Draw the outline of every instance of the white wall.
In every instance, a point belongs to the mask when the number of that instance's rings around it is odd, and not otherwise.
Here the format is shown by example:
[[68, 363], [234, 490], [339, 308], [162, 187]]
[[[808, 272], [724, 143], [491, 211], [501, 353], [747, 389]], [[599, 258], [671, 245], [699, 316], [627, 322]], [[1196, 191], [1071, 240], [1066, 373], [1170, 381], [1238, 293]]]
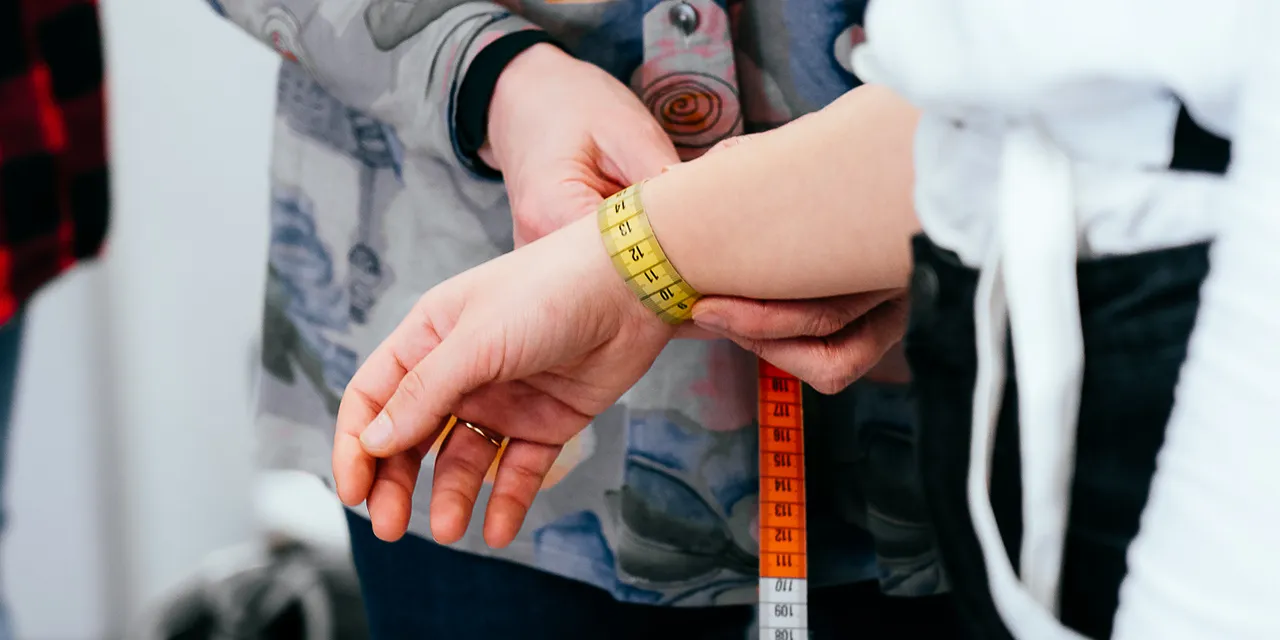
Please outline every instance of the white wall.
[[115, 224], [109, 265], [109, 311], [119, 413], [122, 495], [127, 496], [126, 538], [131, 606], [153, 599], [179, 580], [209, 551], [244, 539], [253, 531], [249, 494], [253, 466], [250, 412], [251, 345], [258, 328], [266, 255], [267, 172], [276, 58], [219, 18], [200, 0], [108, 0], [105, 8], [113, 95], [113, 148], [117, 159]]
[[275, 61], [271, 54], [213, 14], [202, 0], [104, 0], [113, 121], [115, 207], [108, 258], [103, 265], [78, 272], [41, 296], [31, 317], [6, 487], [11, 527], [4, 543], [0, 571], [21, 638], [100, 638], [117, 636], [139, 608], [182, 579], [210, 551], [248, 539], [255, 532], [249, 493], [253, 467], [250, 417], [252, 341], [256, 336], [265, 264], [268, 155]]
[[4, 496], [9, 527], [3, 540], [3, 596], [8, 600], [19, 638], [96, 638], [111, 624], [110, 575], [116, 568], [110, 525], [110, 486], [99, 482], [105, 471], [104, 447], [111, 423], [103, 413], [102, 372], [106, 364], [102, 347], [108, 333], [101, 322], [104, 278], [101, 267], [77, 270], [40, 295], [27, 318], [23, 363], [17, 389], [18, 399], [7, 459]]

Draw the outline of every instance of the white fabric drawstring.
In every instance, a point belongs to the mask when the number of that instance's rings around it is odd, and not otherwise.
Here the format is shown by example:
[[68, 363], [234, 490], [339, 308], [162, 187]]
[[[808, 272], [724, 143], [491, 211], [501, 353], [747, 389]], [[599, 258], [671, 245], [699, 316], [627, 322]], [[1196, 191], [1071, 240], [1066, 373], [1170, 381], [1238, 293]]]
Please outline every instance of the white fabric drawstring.
[[[975, 304], [978, 369], [973, 411], [973, 432], [967, 488], [973, 524], [983, 552], [993, 598], [1000, 615], [1015, 637], [1042, 640], [1084, 638], [1058, 623], [1056, 611], [1069, 502], [1083, 360], [1083, 348], [1075, 273], [1078, 247], [1069, 161], [1042, 131], [1031, 125], [1012, 126], [1006, 135], [999, 179], [998, 227], [981, 272]], [[1023, 486], [1023, 535], [1020, 558], [1021, 582], [1005, 551], [990, 502], [991, 456], [1005, 382], [1005, 327], [1011, 328], [1019, 397], [1019, 424]]]
[[[981, 269], [975, 300], [976, 344], [978, 361], [967, 489], [971, 518], [982, 551], [994, 604], [1013, 637], [1038, 640], [1085, 640], [1083, 636], [1063, 626], [1056, 617], [1072, 477], [1084, 355], [1076, 277], [1079, 230], [1075, 211], [1070, 160], [1039, 127], [1025, 123], [1011, 126], [1005, 135], [999, 174], [996, 232]], [[1019, 396], [1019, 427], [1022, 474], [1023, 537], [1020, 556], [1021, 582], [1006, 553], [990, 501], [991, 458], [1006, 379], [1005, 336], [1011, 325]], [[852, 63], [866, 82], [875, 82], [881, 71], [866, 46], [853, 51]]]

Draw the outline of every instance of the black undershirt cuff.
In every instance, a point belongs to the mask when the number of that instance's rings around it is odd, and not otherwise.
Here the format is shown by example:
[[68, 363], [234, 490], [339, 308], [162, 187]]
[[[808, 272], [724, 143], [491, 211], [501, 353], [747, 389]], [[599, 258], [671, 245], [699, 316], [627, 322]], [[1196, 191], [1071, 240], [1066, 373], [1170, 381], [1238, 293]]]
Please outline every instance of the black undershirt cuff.
[[501, 176], [500, 172], [490, 167], [479, 158], [478, 152], [486, 141], [490, 106], [499, 77], [509, 63], [517, 56], [536, 44], [547, 43], [564, 49], [544, 31], [529, 29], [506, 34], [483, 48], [469, 66], [458, 90], [454, 113], [454, 124], [458, 152], [466, 163], [483, 176], [496, 178]]

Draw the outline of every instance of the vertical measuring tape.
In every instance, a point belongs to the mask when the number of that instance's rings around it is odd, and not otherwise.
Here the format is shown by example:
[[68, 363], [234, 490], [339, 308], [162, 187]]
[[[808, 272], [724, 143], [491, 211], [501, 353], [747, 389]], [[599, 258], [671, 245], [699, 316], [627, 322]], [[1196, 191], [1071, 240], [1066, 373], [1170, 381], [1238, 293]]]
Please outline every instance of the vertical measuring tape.
[[761, 360], [759, 366], [760, 532], [759, 573], [759, 626], [761, 640], [808, 640], [806, 507], [802, 394], [800, 381], [795, 377]]
[[[759, 564], [759, 626], [761, 640], [808, 640], [806, 518], [802, 393], [799, 379], [761, 360], [759, 365], [760, 535]], [[606, 199], [598, 209], [598, 222], [603, 241], [614, 268], [643, 304], [665, 321], [675, 325], [687, 319], [700, 295], [682, 279], [659, 245], [640, 199], [640, 185], [633, 185]]]

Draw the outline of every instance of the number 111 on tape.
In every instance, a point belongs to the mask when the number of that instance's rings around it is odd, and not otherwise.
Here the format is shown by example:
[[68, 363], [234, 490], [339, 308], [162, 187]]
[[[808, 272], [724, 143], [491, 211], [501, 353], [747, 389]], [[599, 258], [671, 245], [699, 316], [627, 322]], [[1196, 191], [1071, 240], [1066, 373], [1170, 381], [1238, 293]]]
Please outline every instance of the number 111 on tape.
[[759, 365], [760, 483], [759, 627], [761, 640], [808, 640], [807, 591], [807, 540], [802, 396], [800, 380], [762, 360]]

